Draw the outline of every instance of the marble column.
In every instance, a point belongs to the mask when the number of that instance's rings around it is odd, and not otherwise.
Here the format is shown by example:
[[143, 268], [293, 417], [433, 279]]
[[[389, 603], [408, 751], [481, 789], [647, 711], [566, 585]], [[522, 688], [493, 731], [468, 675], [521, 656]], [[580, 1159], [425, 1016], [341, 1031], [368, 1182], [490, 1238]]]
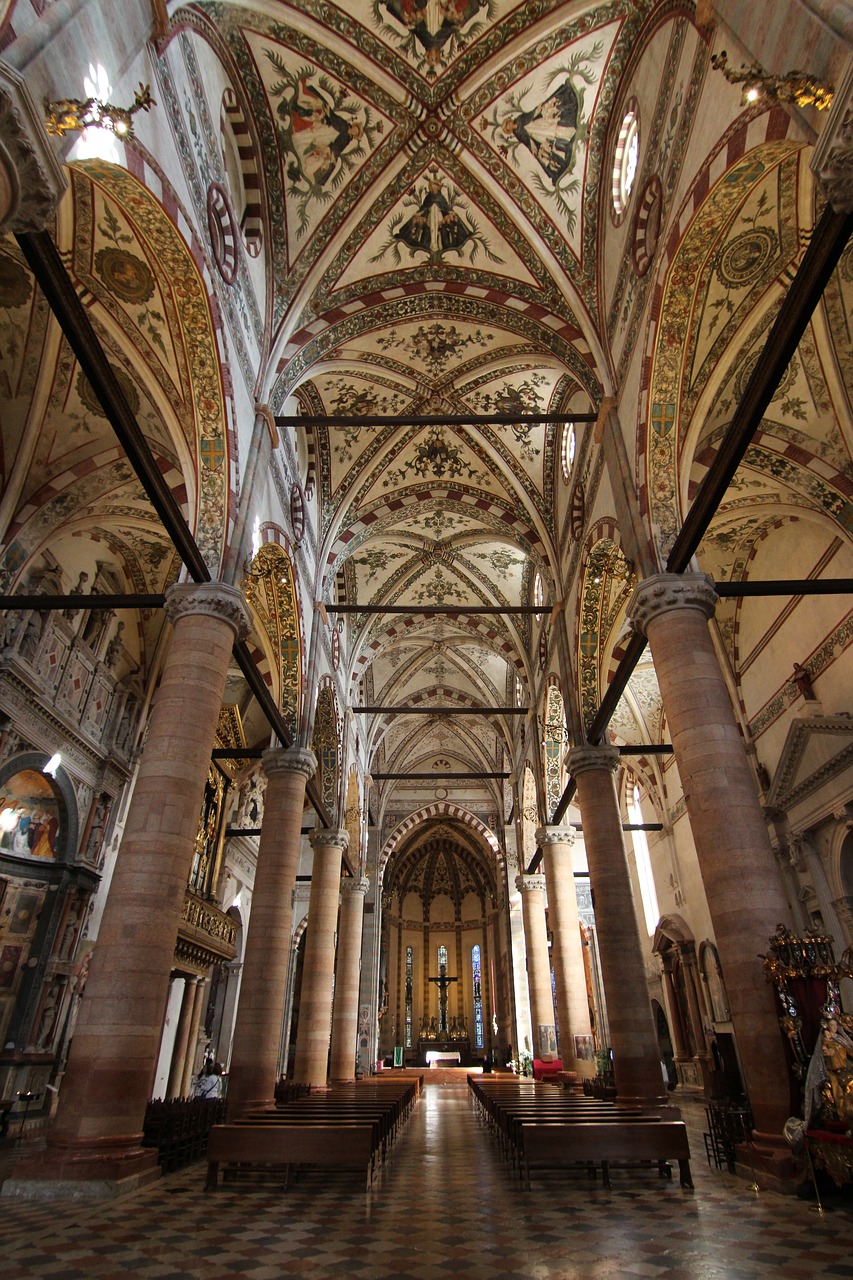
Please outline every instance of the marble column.
[[670, 1019], [670, 1030], [675, 1059], [680, 1063], [691, 1058], [687, 1043], [678, 997], [674, 971], [675, 957], [671, 952], [661, 957], [663, 968], [664, 985], [666, 990]]
[[715, 653], [708, 625], [718, 600], [711, 579], [705, 574], [659, 574], [638, 585], [627, 610], [635, 628], [648, 638], [676, 759], [714, 932], [728, 991], [740, 1059], [757, 1129], [779, 1135], [790, 1110], [788, 1077], [772, 987], [765, 980], [758, 954], [764, 951], [779, 922], [791, 926], [790, 910], [779, 879], [763, 814], [725, 680]]
[[195, 979], [185, 976], [179, 1017], [172, 1057], [167, 1090], [167, 1100], [181, 1097], [182, 1085], [192, 1023], [196, 983]]
[[533, 1036], [533, 1056], [538, 1059], [550, 1060], [556, 1057], [556, 1032], [545, 911], [545, 876], [522, 874], [517, 877], [516, 884], [521, 893], [523, 922], [527, 963], [527, 974]]
[[294, 747], [265, 750], [261, 763], [267, 782], [251, 912], [246, 938], [239, 1000], [235, 1025], [227, 1095], [229, 1116], [260, 1105], [272, 1103], [278, 1071], [282, 1024], [292, 943], [293, 897], [302, 843], [301, 830], [306, 784], [317, 768], [316, 756], [307, 748]]
[[594, 1062], [578, 1059], [575, 1053], [574, 1036], [591, 1036], [584, 964], [574, 874], [572, 849], [576, 835], [571, 827], [545, 826], [536, 831], [537, 844], [542, 851], [543, 866], [547, 888], [548, 916], [552, 931], [552, 959], [560, 1036], [560, 1051], [564, 1070], [576, 1072], [582, 1076], [593, 1076]]
[[187, 1097], [191, 1095], [193, 1078], [196, 1073], [196, 1058], [198, 1046], [199, 1032], [208, 991], [208, 984], [206, 979], [199, 978], [195, 982], [195, 987], [188, 1043], [181, 1085], [180, 1096]]
[[345, 829], [316, 828], [310, 835], [313, 860], [300, 1004], [294, 1076], [296, 1082], [322, 1088], [327, 1084], [335, 957], [335, 931], [337, 920], [342, 856], [348, 845], [348, 834]]
[[591, 884], [595, 900], [595, 914], [602, 976], [606, 999], [618, 1099], [620, 1103], [641, 1102], [647, 1104], [665, 1102], [659, 1051], [646, 978], [644, 956], [639, 934], [632, 886], [623, 837], [621, 815], [615, 790], [615, 774], [620, 764], [617, 748], [582, 746], [569, 750], [565, 763], [576, 783]]
[[178, 925], [186, 889], [215, 733], [234, 641], [247, 632], [247, 610], [240, 591], [219, 583], [175, 585], [168, 590], [165, 611], [173, 630], [149, 721], [146, 742], [80, 1010], [55, 1125], [48, 1137], [48, 1150], [18, 1169], [14, 1185], [3, 1194], [31, 1194], [24, 1185], [27, 1179], [51, 1180], [54, 1194], [63, 1194], [66, 1180], [87, 1180], [89, 1194], [113, 1195], [119, 1178], [125, 1190], [158, 1174], [155, 1151], [141, 1148], [142, 1125], [155, 1074]]
[[348, 1081], [354, 1078], [357, 1044], [361, 949], [364, 901], [369, 885], [367, 877], [356, 879], [348, 877], [340, 881], [341, 902], [339, 919], [337, 961], [335, 975], [330, 1077], [334, 1081]]

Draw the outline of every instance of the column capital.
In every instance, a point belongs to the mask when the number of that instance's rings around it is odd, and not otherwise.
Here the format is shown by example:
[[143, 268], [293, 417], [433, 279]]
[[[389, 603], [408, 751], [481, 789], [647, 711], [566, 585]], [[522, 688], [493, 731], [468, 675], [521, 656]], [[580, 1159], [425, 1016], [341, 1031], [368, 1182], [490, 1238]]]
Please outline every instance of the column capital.
[[314, 828], [309, 835], [309, 841], [313, 849], [332, 847], [339, 847], [342, 853], [348, 848], [349, 840], [348, 832], [344, 829], [324, 828]]
[[576, 834], [571, 826], [546, 825], [536, 829], [535, 836], [537, 846], [541, 848], [548, 845], [563, 845], [572, 846], [575, 842]]
[[304, 774], [307, 780], [313, 776], [317, 767], [317, 760], [315, 754], [310, 749], [302, 747], [291, 747], [287, 748], [272, 748], [265, 750], [262, 756], [262, 767], [265, 774], [270, 775], [274, 773], [293, 773], [300, 772]]
[[604, 770], [614, 775], [619, 767], [620, 756], [617, 748], [609, 746], [598, 746], [586, 744], [572, 748], [567, 752], [565, 760], [566, 768], [573, 777], [577, 777], [582, 773], [594, 770]]
[[44, 229], [52, 222], [56, 205], [67, 185], [63, 169], [54, 154], [44, 126], [42, 115], [23, 79], [14, 69], [7, 65], [0, 67], [0, 203], [0, 232], [32, 232]]
[[650, 576], [637, 585], [628, 604], [627, 612], [634, 630], [645, 636], [649, 623], [663, 613], [676, 609], [688, 608], [698, 610], [707, 620], [712, 617], [719, 599], [714, 588], [713, 578], [703, 573], [678, 574], [662, 573]]
[[546, 889], [546, 881], [544, 875], [536, 874], [522, 874], [517, 876], [516, 881], [516, 887], [522, 892], [540, 892], [544, 893]]
[[364, 876], [359, 878], [347, 877], [342, 877], [340, 888], [342, 894], [347, 894], [353, 897], [359, 894], [363, 896], [368, 892], [370, 883], [368, 877]]
[[712, 617], [719, 598], [715, 592], [713, 579], [705, 573], [678, 574], [663, 573], [652, 575], [638, 583], [629, 601], [627, 612], [634, 630], [646, 636], [648, 624], [660, 614], [674, 609], [689, 608], [698, 610], [707, 619]]
[[233, 586], [221, 582], [181, 583], [173, 585], [166, 590], [165, 614], [173, 625], [181, 618], [198, 615], [215, 617], [231, 626], [238, 641], [248, 635], [250, 628], [250, 615], [242, 592]]
[[853, 63], [850, 63], [835, 93], [832, 106], [813, 153], [810, 168], [820, 183], [833, 209], [841, 213], [853, 213]]

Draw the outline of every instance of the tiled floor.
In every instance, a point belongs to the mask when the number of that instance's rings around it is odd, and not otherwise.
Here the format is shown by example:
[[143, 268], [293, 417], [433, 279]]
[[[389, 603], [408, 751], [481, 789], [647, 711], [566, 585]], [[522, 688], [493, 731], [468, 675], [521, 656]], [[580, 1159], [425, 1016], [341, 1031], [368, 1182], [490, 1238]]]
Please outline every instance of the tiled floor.
[[6, 1280], [87, 1280], [130, 1275], [161, 1280], [282, 1280], [286, 1277], [335, 1280], [361, 1276], [375, 1280], [516, 1280], [615, 1280], [622, 1277], [665, 1277], [669, 1280], [745, 1280], [853, 1276], [853, 1213], [843, 1207], [821, 1217], [804, 1202], [763, 1192], [756, 1198], [742, 1182], [707, 1167], [701, 1136], [704, 1113], [698, 1103], [687, 1109], [696, 1189], [692, 1194], [654, 1176], [615, 1174], [611, 1193], [580, 1180], [552, 1177], [535, 1179], [531, 1193], [521, 1189], [469, 1104], [464, 1083], [429, 1083], [387, 1166], [367, 1195], [356, 1178], [307, 1177], [285, 1195], [261, 1187], [221, 1188], [209, 1196], [203, 1193], [204, 1166], [196, 1165], [118, 1203], [87, 1207], [0, 1200], [0, 1272]]

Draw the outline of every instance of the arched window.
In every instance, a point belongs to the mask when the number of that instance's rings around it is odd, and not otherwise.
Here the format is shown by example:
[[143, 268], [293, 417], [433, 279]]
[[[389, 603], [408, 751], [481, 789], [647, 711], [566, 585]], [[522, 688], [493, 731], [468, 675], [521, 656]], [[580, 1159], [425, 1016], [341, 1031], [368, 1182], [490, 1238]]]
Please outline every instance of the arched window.
[[632, 104], [623, 119], [615, 153], [612, 180], [612, 195], [614, 212], [620, 220], [624, 215], [628, 205], [638, 165], [639, 151], [639, 121], [636, 104]]
[[413, 950], [412, 946], [407, 946], [405, 962], [405, 1048], [412, 1048], [412, 1015], [413, 993]]
[[544, 605], [544, 586], [541, 574], [537, 572], [534, 579], [533, 592], [533, 603], [535, 607], [540, 607]]
[[[646, 836], [643, 830], [633, 830], [631, 833], [647, 931], [650, 936], [654, 935], [660, 915]], [[643, 817], [640, 805], [640, 788], [635, 784], [629, 792], [629, 819], [631, 823], [639, 825], [643, 823]]]
[[473, 1002], [474, 1010], [474, 1042], [476, 1047], [480, 1048], [484, 1047], [483, 1015], [481, 985], [481, 953], [479, 945], [474, 945], [472, 949]]

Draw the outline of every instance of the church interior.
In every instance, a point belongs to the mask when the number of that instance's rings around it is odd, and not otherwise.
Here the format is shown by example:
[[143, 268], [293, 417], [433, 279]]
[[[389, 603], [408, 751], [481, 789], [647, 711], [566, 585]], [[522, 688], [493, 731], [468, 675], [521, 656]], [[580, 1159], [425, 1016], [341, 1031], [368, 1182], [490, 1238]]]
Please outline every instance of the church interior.
[[[440, 1274], [740, 1277], [848, 1274], [853, 1171], [853, 9], [827, 0], [127, 0], [0, 0], [0, 1223], [18, 1277], [338, 1275], [342, 1266], [404, 1280]], [[417, 1104], [366, 1192], [338, 1170], [308, 1172], [287, 1190], [228, 1183], [204, 1193], [203, 1142], [171, 1167], [158, 1146], [164, 1116], [196, 1114], [200, 1080], [211, 1080], [210, 1123], [230, 1132], [263, 1113], [420, 1083]], [[505, 1089], [685, 1128], [696, 1187], [619, 1168], [611, 1184], [543, 1171], [526, 1191], [468, 1096], [468, 1073], [482, 1091]]]

